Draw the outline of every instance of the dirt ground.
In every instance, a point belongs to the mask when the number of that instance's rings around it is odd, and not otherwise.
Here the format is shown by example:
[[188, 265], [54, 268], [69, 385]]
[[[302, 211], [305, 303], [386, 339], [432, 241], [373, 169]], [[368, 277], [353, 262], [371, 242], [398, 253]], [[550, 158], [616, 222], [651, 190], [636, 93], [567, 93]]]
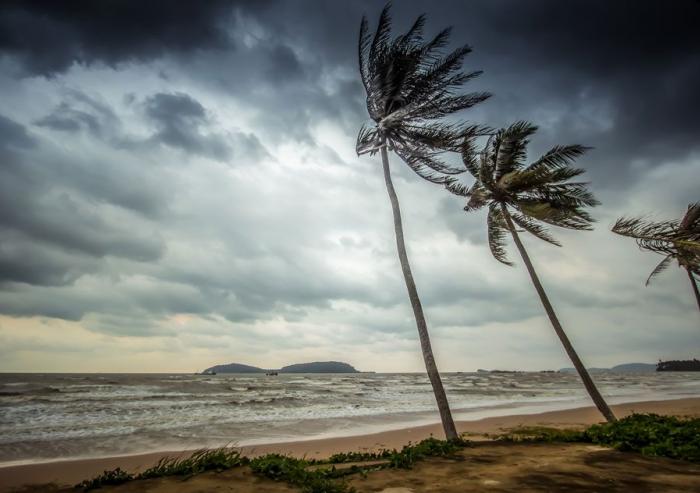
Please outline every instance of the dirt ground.
[[660, 492], [685, 492], [700, 491], [700, 465], [666, 459], [645, 457], [634, 453], [624, 453], [597, 446], [582, 444], [501, 444], [487, 443], [466, 449], [453, 458], [429, 459], [416, 465], [412, 470], [404, 471], [387, 470], [368, 475], [366, 479], [358, 477], [349, 482], [360, 492], [408, 493], [431, 492], [459, 493], [474, 492], [621, 492], [629, 493]]
[[[587, 444], [549, 444], [541, 443], [519, 444], [485, 442], [463, 450], [451, 458], [433, 458], [417, 463], [412, 470], [386, 470], [371, 472], [364, 477], [357, 475], [349, 477], [349, 482], [358, 492], [405, 493], [439, 492], [452, 493], [479, 492], [664, 492], [700, 492], [700, 465], [668, 459], [645, 457], [635, 453], [626, 453]], [[132, 482], [116, 487], [106, 487], [97, 491], [107, 493], [206, 493], [228, 492], [251, 493], [296, 492], [295, 487], [254, 476], [247, 467], [220, 473], [205, 473], [189, 479], [167, 478]], [[75, 489], [44, 485], [15, 490], [24, 493], [76, 493]]]

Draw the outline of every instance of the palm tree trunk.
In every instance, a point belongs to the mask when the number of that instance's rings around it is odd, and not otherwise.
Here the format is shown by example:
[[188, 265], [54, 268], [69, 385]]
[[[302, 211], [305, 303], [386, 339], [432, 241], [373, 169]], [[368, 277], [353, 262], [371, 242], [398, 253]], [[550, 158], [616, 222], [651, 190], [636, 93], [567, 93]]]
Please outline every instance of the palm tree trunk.
[[697, 282], [694, 277], [690, 269], [686, 269], [692, 286], [693, 288], [698, 307], [700, 310], [700, 293], [698, 289]]
[[525, 264], [543, 306], [558, 337], [579, 375], [585, 387], [596, 406], [609, 423], [616, 421], [616, 417], [603, 398], [565, 333], [541, 284], [528, 255], [521, 241], [505, 204], [501, 204], [502, 211], [515, 243]]
[[444, 431], [448, 440], [458, 439], [458, 436], [444, 388], [434, 358], [427, 326], [422, 307], [410, 267], [405, 246], [399, 202], [391, 178], [386, 145], [382, 145], [381, 153], [385, 182], [392, 207], [397, 248], [401, 266], [417, 326], [423, 356], [428, 376], [432, 386], [441, 418]]

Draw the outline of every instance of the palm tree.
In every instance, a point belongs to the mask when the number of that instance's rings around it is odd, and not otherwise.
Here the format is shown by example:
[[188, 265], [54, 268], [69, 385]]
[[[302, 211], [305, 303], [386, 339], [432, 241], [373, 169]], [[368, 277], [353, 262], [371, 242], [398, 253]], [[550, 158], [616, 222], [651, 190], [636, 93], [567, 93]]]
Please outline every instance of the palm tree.
[[653, 270], [647, 279], [645, 285], [649, 284], [652, 278], [663, 271], [676, 259], [680, 267], [685, 269], [690, 280], [699, 309], [700, 309], [700, 294], [695, 276], [700, 276], [700, 201], [689, 205], [685, 214], [681, 220], [654, 222], [641, 218], [619, 218], [611, 230], [618, 234], [634, 238], [640, 249], [654, 252], [664, 255], [663, 259]]
[[397, 248], [404, 279], [415, 318], [427, 373], [433, 389], [447, 439], [458, 439], [457, 434], [441, 379], [434, 358], [425, 318], [406, 252], [399, 203], [391, 178], [387, 150], [392, 150], [418, 175], [432, 182], [446, 185], [456, 181], [455, 175], [464, 172], [464, 168], [450, 166], [441, 160], [440, 151], [459, 150], [459, 143], [462, 139], [479, 135], [488, 130], [479, 126], [443, 122], [442, 118], [463, 109], [468, 108], [488, 98], [487, 93], [457, 94], [454, 91], [481, 72], [462, 73], [461, 68], [463, 58], [472, 50], [466, 45], [446, 54], [441, 53], [448, 42], [450, 29], [444, 30], [425, 43], [422, 36], [426, 17], [421, 15], [406, 33], [391, 40], [390, 4], [381, 13], [375, 35], [370, 35], [366, 17], [362, 19], [359, 37], [359, 65], [361, 78], [367, 94], [367, 110], [375, 125], [360, 128], [356, 148], [358, 155], [381, 153], [385, 183], [392, 207]]
[[510, 232], [524, 262], [545, 310], [556, 333], [596, 406], [608, 421], [616, 421], [615, 416], [601, 395], [564, 331], [537, 275], [519, 236], [516, 226], [540, 239], [557, 246], [562, 246], [547, 231], [545, 224], [578, 230], [589, 230], [593, 220], [583, 208], [599, 204], [582, 182], [567, 182], [585, 171], [568, 165], [588, 149], [580, 145], [556, 146], [529, 165], [525, 165], [527, 140], [538, 128], [527, 122], [519, 122], [497, 132], [489, 139], [479, 159], [473, 151], [473, 139], [465, 140], [463, 158], [465, 165], [477, 181], [471, 188], [455, 183], [448, 184], [446, 188], [455, 193], [469, 198], [464, 211], [473, 211], [488, 205], [487, 223], [489, 245], [494, 258], [507, 265], [513, 265], [507, 258], [505, 248], [505, 235]]

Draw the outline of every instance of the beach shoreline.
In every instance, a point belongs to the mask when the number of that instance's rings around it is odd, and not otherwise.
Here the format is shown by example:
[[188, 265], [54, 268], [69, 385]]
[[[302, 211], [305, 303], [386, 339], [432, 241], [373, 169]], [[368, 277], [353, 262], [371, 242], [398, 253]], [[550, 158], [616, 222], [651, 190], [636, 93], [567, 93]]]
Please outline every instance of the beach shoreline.
[[[25, 485], [52, 483], [63, 485], [69, 485], [94, 476], [104, 471], [119, 467], [130, 472], [139, 472], [149, 467], [165, 456], [179, 457], [191, 454], [193, 450], [169, 451], [162, 451], [110, 457], [59, 460], [18, 465], [0, 465], [0, 492], [8, 492]], [[325, 438], [320, 438], [250, 445], [238, 447], [244, 455], [255, 456], [270, 453], [278, 453], [311, 459], [321, 459], [340, 452], [361, 451], [400, 448], [410, 442], [414, 443], [431, 436], [442, 437], [442, 429], [440, 423], [435, 423], [375, 433]], [[593, 406], [529, 414], [515, 414], [456, 422], [459, 432], [474, 440], [486, 440], [485, 434], [499, 433], [519, 426], [547, 426], [563, 428], [582, 427], [599, 422], [603, 419]], [[700, 416], [700, 397], [670, 400], [630, 402], [611, 406], [619, 417], [637, 412], [684, 416]]]

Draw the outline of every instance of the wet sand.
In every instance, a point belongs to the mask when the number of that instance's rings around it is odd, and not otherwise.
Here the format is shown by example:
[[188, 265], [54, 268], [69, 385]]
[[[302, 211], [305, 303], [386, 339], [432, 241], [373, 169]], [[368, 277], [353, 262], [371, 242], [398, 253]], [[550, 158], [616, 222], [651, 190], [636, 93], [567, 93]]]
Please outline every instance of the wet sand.
[[[355, 478], [351, 482], [360, 491], [383, 491], [382, 481], [402, 482], [414, 489], [393, 491], [470, 491], [478, 491], [487, 486], [489, 491], [510, 491], [516, 484], [529, 486], [517, 489], [521, 491], [557, 491], [553, 486], [548, 490], [545, 485], [558, 481], [580, 480], [593, 490], [616, 491], [618, 482], [622, 491], [700, 491], [700, 470], [698, 466], [676, 461], [644, 458], [636, 454], [626, 454], [585, 444], [539, 444], [513, 445], [485, 443], [459, 453], [461, 460], [432, 459], [410, 471], [383, 471], [370, 474], [367, 479]], [[189, 455], [191, 451], [173, 451], [118, 457], [61, 461], [0, 468], [0, 491], [61, 491], [61, 486], [70, 485], [117, 467], [133, 472], [144, 470], [165, 455], [174, 456]], [[378, 450], [384, 448], [399, 448], [409, 442], [417, 442], [432, 435], [442, 437], [440, 424], [436, 424], [372, 434], [242, 447], [242, 453], [252, 456], [274, 452], [309, 458], [324, 458], [338, 452]], [[473, 440], [483, 439], [485, 434], [497, 433], [520, 426], [582, 427], [601, 421], [601, 416], [594, 407], [526, 415], [515, 415], [458, 422], [458, 430]], [[231, 481], [235, 478], [236, 491], [295, 491], [282, 484], [271, 482], [253, 476], [246, 469], [216, 474], [203, 474], [185, 482], [174, 478], [143, 481], [114, 489], [119, 492], [142, 491], [164, 492], [215, 491], [220, 487], [208, 482]], [[648, 412], [684, 416], [700, 416], [700, 397], [676, 400], [628, 403], [612, 406], [619, 417], [635, 412]], [[438, 476], [447, 474], [445, 481], [453, 485], [430, 489], [430, 481], [442, 481], [437, 479], [416, 482], [407, 480], [420, 471], [423, 478], [428, 478], [433, 470]], [[648, 477], [650, 487], [631, 489], [635, 479]], [[605, 478], [608, 473], [610, 477], [606, 487], [594, 478]], [[55, 488], [46, 487], [46, 483], [55, 483]], [[535, 479], [540, 474], [541, 489]], [[28, 488], [19, 488], [24, 485], [35, 485]]]

